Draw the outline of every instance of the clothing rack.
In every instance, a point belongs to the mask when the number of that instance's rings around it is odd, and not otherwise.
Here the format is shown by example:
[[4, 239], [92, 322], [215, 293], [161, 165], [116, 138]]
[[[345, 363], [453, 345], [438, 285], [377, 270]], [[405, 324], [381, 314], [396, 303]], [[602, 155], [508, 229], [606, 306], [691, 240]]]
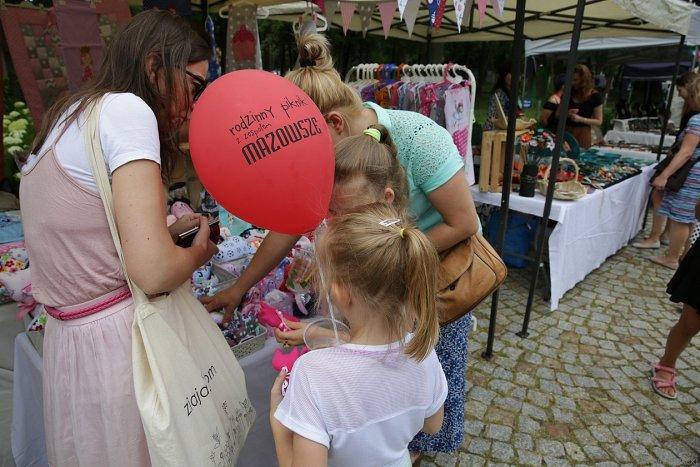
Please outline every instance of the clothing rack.
[[[468, 100], [464, 106], [468, 108], [468, 121], [466, 150], [460, 149], [460, 153], [464, 160], [467, 179], [472, 185], [475, 181], [474, 176], [472, 150], [472, 131], [475, 118], [476, 80], [469, 67], [458, 64], [390, 64], [368, 63], [354, 66], [346, 73], [345, 82], [356, 89], [366, 86], [374, 86], [379, 89], [383, 86], [390, 86], [395, 83], [410, 83], [414, 86], [434, 85], [444, 91], [445, 87], [465, 87], [468, 91]], [[448, 126], [443, 107], [441, 115], [438, 111], [439, 118], [432, 118], [444, 127]], [[453, 134], [456, 144], [459, 149], [458, 138]], [[461, 145], [464, 149], [464, 141], [462, 137]], [[411, 107], [403, 110], [416, 110]], [[364, 94], [362, 100], [368, 100]], [[428, 116], [433, 117], [425, 112], [421, 112]]]

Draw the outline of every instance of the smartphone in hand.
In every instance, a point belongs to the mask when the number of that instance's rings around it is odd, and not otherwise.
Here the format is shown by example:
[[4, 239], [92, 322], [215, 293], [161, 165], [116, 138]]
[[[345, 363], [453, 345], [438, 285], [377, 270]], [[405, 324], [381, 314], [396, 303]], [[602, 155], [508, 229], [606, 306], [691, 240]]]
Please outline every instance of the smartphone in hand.
[[[176, 245], [183, 248], [189, 248], [192, 244], [193, 241], [199, 230], [199, 225], [179, 235], [176, 241]], [[210, 235], [210, 240], [214, 243], [218, 243], [220, 236], [220, 227], [218, 218], [214, 218], [209, 221]]]

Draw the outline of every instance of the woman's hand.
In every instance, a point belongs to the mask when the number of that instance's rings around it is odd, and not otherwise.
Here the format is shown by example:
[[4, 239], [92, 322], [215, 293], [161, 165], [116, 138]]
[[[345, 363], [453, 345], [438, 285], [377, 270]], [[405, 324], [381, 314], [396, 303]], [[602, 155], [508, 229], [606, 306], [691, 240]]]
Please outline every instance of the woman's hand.
[[210, 239], [210, 228], [208, 224], [208, 218], [205, 216], [200, 216], [198, 220], [199, 225], [199, 229], [194, 239], [190, 248], [195, 250], [197, 254], [197, 258], [199, 259], [199, 266], [201, 266], [208, 262], [218, 251], [218, 247]]
[[241, 292], [237, 286], [235, 285], [223, 290], [211, 297], [205, 297], [201, 300], [208, 312], [216, 311], [222, 308], [224, 309], [224, 316], [222, 322], [223, 328], [227, 327], [232, 318], [234, 310], [239, 306], [242, 301], [245, 291]]
[[174, 223], [168, 227], [170, 234], [174, 241], [176, 241], [179, 235], [199, 225], [199, 219], [203, 215], [196, 213], [190, 213], [182, 216]]
[[292, 330], [288, 331], [282, 331], [278, 329], [274, 330], [277, 341], [286, 346], [297, 346], [304, 345], [304, 333], [308, 325], [307, 323], [290, 321], [282, 318], [286, 326]]
[[653, 186], [654, 187], [660, 190], [664, 189], [668, 181], [669, 180], [665, 177], [661, 175], [660, 175], [655, 178], [655, 179], [652, 184]]

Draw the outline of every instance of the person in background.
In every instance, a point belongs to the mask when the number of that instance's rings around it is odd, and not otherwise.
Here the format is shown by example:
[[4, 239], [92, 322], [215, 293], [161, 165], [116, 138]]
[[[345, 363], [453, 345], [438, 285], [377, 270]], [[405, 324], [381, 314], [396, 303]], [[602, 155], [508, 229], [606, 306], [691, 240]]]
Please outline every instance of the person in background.
[[539, 124], [553, 133], [556, 134], [559, 119], [557, 114], [562, 95], [565, 82], [565, 75], [562, 73], [555, 76], [553, 83], [555, 91], [544, 104], [539, 119]]
[[[691, 229], [695, 221], [694, 210], [696, 204], [700, 199], [700, 143], [700, 113], [689, 119], [688, 124], [683, 133], [680, 147], [668, 165], [653, 181], [654, 188], [664, 191], [659, 214], [668, 218], [669, 226], [669, 246], [665, 255], [649, 258], [653, 262], [671, 269], [676, 269], [682, 253], [687, 247]], [[692, 161], [692, 165], [685, 181], [680, 189], [676, 192], [664, 190], [669, 177], [684, 166], [688, 161]], [[700, 75], [696, 75], [687, 86], [689, 107], [693, 110], [700, 110]]]
[[[594, 85], [596, 92], [598, 92], [604, 102], [606, 93], [607, 82], [606, 78], [604, 74], [600, 73], [594, 77]], [[592, 128], [594, 135], [595, 144], [600, 145], [605, 144], [604, 136], [600, 125], [593, 125]], [[601, 122], [602, 125], [602, 119]]]
[[586, 149], [592, 146], [592, 126], [601, 126], [603, 118], [603, 102], [601, 94], [595, 90], [593, 76], [588, 67], [582, 64], [580, 64], [575, 67], [572, 85], [572, 94], [569, 106], [566, 130], [574, 136], [582, 149]]
[[[210, 50], [206, 42], [195, 33], [186, 22], [164, 11], [149, 10], [133, 17], [110, 42], [98, 73], [81, 90], [58, 101], [46, 114], [22, 173], [21, 194], [25, 238], [31, 264], [32, 293], [48, 312], [43, 349], [44, 418], [48, 463], [53, 466], [149, 466], [151, 460], [135, 395], [131, 360], [134, 305], [91, 167], [85, 132], [85, 119], [92, 103], [100, 103], [98, 138], [111, 179], [115, 216], [123, 250], [124, 265], [131, 280], [148, 295], [160, 295], [172, 291], [191, 278], [193, 272], [211, 258], [218, 248], [209, 240], [209, 224], [204, 216], [192, 215], [167, 229], [164, 183], [180, 154], [174, 137], [179, 127], [189, 119], [193, 104], [204, 88]], [[177, 247], [173, 238], [197, 224], [200, 228], [190, 248]]]
[[386, 203], [377, 203], [356, 212], [334, 217], [316, 240], [316, 255], [319, 273], [324, 278], [318, 281], [320, 295], [329, 298], [335, 312], [349, 325], [349, 342], [307, 353], [295, 363], [285, 396], [281, 394], [286, 372], [281, 372], [271, 390], [270, 421], [280, 466], [406, 466], [411, 464], [408, 445], [419, 431], [434, 434], [441, 430], [448, 389], [446, 378], [434, 349], [439, 329], [435, 294], [439, 262], [435, 249], [425, 234], [400, 217], [399, 213]]
[[[484, 131], [496, 130], [494, 119], [499, 118], [499, 113], [497, 99], [500, 101], [505, 117], [508, 117], [510, 110], [510, 93], [512, 81], [511, 68], [511, 63], [504, 61], [498, 65], [497, 72], [497, 80], [492, 90], [489, 100], [487, 117], [484, 126]], [[518, 116], [522, 115], [521, 107], [518, 102], [518, 108], [517, 110]]]
[[[652, 224], [650, 234], [647, 238], [641, 241], [634, 242], [631, 246], [641, 249], [659, 249], [662, 244], [668, 244], [668, 235], [667, 218], [659, 214], [659, 211], [663, 197], [663, 190], [653, 189], [652, 196]], [[683, 111], [680, 121], [679, 131], [674, 142], [669, 151], [668, 157], [672, 157], [680, 149], [684, 133], [690, 119], [700, 112], [692, 107], [689, 95], [689, 86], [699, 75], [697, 72], [689, 71], [677, 78], [676, 83], [677, 94], [684, 100]]]
[[[668, 335], [664, 354], [658, 364], [652, 365], [652, 370], [651, 384], [654, 391], [664, 398], [677, 399], [676, 376], [676, 363], [678, 358], [694, 337], [700, 330], [700, 241], [696, 241], [684, 257], [678, 269], [666, 288], [672, 302], [684, 304], [679, 321], [672, 328]], [[700, 201], [695, 206], [695, 217], [700, 222]]]

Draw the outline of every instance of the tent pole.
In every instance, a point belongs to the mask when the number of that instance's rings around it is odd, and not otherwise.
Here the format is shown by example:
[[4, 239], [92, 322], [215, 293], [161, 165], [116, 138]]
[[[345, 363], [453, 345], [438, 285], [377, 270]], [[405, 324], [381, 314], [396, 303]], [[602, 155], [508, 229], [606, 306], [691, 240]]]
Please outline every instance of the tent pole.
[[[537, 235], [536, 252], [536, 268], [531, 279], [527, 305], [521, 331], [516, 334], [520, 337], [525, 338], [529, 335], [528, 330], [539, 273], [543, 266], [542, 257], [546, 235], [552, 204], [556, 179], [558, 174], [560, 154], [563, 146], [566, 118], [560, 118], [558, 122], [554, 149], [548, 183], [548, 187], [544, 209]], [[558, 114], [562, 116], [567, 115], [571, 94], [574, 69], [577, 63], [578, 49], [582, 26], [584, 10], [586, 5], [586, 0], [578, 0], [576, 10], [570, 48], [567, 63], [563, 95], [558, 108]]]
[[[503, 184], [500, 211], [500, 221], [498, 235], [495, 247], [500, 256], [503, 251], [508, 214], [511, 187], [515, 140], [515, 131], [517, 115], [517, 105], [522, 72], [521, 60], [524, 54], [524, 34], [525, 0], [518, 0], [516, 7], [516, 19], [514, 40], [512, 49], [511, 80], [511, 87], [509, 96], [510, 102], [506, 143], [506, 153], [503, 172]], [[499, 293], [497, 289], [492, 296], [491, 312], [489, 322], [488, 337], [486, 350], [482, 354], [483, 358], [488, 359], [492, 357], [499, 297]]]
[[669, 89], [665, 110], [663, 116], [663, 120], [656, 160], [659, 161], [663, 150], [663, 145], [667, 131], [674, 92], [675, 84], [680, 71], [680, 63], [685, 43], [685, 36], [681, 34], [676, 53], [676, 59], [674, 71]]

